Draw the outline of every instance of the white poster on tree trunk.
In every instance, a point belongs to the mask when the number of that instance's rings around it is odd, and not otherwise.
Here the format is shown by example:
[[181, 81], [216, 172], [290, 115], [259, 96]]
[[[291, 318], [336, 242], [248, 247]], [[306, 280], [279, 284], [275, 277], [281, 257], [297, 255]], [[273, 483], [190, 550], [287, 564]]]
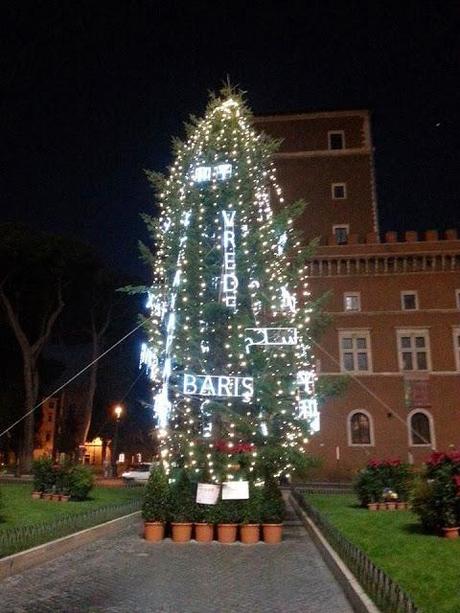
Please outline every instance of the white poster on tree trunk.
[[222, 482], [222, 500], [230, 500], [249, 499], [249, 481], [231, 481], [227, 482]]
[[217, 503], [219, 496], [220, 486], [215, 484], [199, 483], [197, 487], [196, 501], [198, 504], [213, 505]]

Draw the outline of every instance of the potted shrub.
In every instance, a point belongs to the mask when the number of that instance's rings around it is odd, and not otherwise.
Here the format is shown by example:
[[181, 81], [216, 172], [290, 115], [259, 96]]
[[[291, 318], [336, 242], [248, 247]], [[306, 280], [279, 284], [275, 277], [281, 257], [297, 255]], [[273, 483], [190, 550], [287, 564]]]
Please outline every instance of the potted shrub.
[[238, 525], [241, 517], [241, 506], [240, 501], [232, 500], [223, 500], [221, 499], [214, 508], [215, 518], [217, 524], [218, 542], [226, 544], [236, 542]]
[[460, 521], [460, 450], [446, 453], [440, 452], [433, 452], [426, 463], [425, 468], [418, 480], [412, 496], [412, 509], [419, 517], [424, 528], [432, 532], [443, 534], [448, 538], [457, 538]]
[[197, 542], [210, 542], [213, 540], [214, 532], [214, 527], [213, 523], [214, 519], [214, 505], [209, 505], [195, 504], [193, 520], [194, 518], [195, 537]]
[[240, 537], [242, 542], [246, 544], [251, 544], [259, 541], [260, 533], [260, 524], [262, 520], [262, 493], [261, 488], [257, 488], [251, 481], [249, 488], [249, 499], [241, 502], [241, 516]]
[[459, 536], [459, 528], [454, 506], [446, 509], [443, 514], [443, 522], [442, 531], [444, 535], [447, 539], [457, 539]]
[[71, 479], [70, 475], [71, 467], [68, 463], [63, 465], [59, 465], [55, 470], [56, 474], [56, 489], [60, 496], [60, 502], [68, 502], [70, 498], [70, 489]]
[[167, 519], [169, 510], [170, 490], [167, 477], [164, 470], [163, 466], [160, 465], [153, 468], [150, 474], [145, 490], [142, 508], [142, 516], [144, 520], [144, 538], [149, 541], [157, 542], [163, 539], [165, 523]]
[[384, 488], [383, 495], [383, 499], [385, 503], [385, 506], [386, 510], [395, 510], [396, 508], [396, 502], [398, 498], [398, 494], [389, 488]]
[[281, 491], [273, 476], [266, 479], [262, 492], [262, 510], [263, 532], [264, 543], [279, 543], [282, 539], [282, 522], [284, 517], [285, 509]]
[[177, 480], [171, 489], [170, 517], [172, 532], [172, 540], [175, 542], [186, 542], [190, 540], [192, 532], [195, 503], [192, 486], [187, 473], [184, 468], [179, 474]]

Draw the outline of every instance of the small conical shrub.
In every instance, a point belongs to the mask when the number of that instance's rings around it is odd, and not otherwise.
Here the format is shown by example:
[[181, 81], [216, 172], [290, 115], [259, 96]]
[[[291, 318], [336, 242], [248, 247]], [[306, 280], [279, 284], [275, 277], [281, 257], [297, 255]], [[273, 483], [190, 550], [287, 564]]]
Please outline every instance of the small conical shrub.
[[150, 522], [164, 522], [168, 519], [170, 500], [170, 490], [168, 480], [164, 469], [161, 465], [152, 469], [146, 486], [142, 508], [142, 516], [145, 521]]

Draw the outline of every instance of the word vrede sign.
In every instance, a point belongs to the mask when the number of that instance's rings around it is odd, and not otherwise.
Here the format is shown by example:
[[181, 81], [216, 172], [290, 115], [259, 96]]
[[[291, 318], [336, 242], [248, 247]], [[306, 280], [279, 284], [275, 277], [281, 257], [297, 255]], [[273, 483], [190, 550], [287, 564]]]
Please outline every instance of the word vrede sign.
[[237, 300], [238, 279], [236, 275], [236, 257], [235, 234], [234, 225], [235, 211], [222, 211], [224, 225], [223, 234], [223, 255], [224, 259], [223, 264], [222, 287], [222, 299], [225, 305], [236, 312]]
[[223, 376], [197, 375], [185, 373], [183, 379], [183, 394], [190, 395], [228, 397], [252, 397], [254, 392], [253, 377]]

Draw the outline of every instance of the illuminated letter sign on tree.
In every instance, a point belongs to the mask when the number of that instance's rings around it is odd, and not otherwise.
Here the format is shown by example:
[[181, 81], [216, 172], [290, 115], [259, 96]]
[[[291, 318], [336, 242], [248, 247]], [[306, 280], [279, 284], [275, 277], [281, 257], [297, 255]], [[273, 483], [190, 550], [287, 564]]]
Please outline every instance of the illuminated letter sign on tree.
[[235, 312], [237, 306], [237, 296], [238, 280], [236, 274], [235, 228], [234, 225], [235, 211], [222, 211], [224, 224], [223, 237], [223, 269], [221, 293], [224, 304]]

